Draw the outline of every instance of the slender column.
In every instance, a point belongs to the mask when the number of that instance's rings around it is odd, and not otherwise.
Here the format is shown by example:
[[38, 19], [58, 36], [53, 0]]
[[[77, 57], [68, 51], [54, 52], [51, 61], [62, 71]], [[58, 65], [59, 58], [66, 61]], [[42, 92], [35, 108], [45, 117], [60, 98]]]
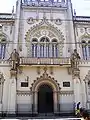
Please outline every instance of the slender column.
[[9, 97], [8, 104], [8, 114], [15, 114], [16, 110], [16, 79], [14, 77], [10, 79], [9, 86], [10, 87], [9, 90], [9, 94], [8, 99]]
[[33, 111], [36, 115], [37, 113], [37, 100], [38, 94], [37, 96], [37, 92], [36, 90], [33, 94], [34, 97], [33, 98], [34, 110]]
[[0, 78], [1, 86], [0, 85], [1, 90], [0, 103], [0, 113], [2, 113], [2, 105], [3, 93], [3, 87], [4, 81], [3, 74], [0, 74]]
[[6, 113], [7, 111], [8, 106], [8, 102], [9, 90], [9, 79], [5, 80], [5, 81], [3, 85], [3, 92], [2, 105], [2, 109], [3, 113]]
[[81, 88], [81, 83], [79, 78], [77, 77], [76, 77], [72, 80], [74, 80], [74, 99], [76, 104], [78, 104], [80, 101], [80, 107], [82, 107], [82, 101]]
[[57, 99], [57, 92], [55, 90], [53, 93], [54, 106], [54, 113], [57, 113], [58, 111], [58, 109], [57, 104], [58, 106]]
[[85, 80], [85, 88], [86, 100], [86, 109], [88, 109], [88, 104], [87, 106], [88, 98], [88, 88], [87, 90], [88, 86], [88, 80]]
[[18, 37], [20, 37], [18, 35], [19, 31], [20, 19], [19, 21], [20, 17], [20, 10], [21, 0], [18, 0], [16, 6], [16, 17], [15, 15], [16, 18], [15, 23], [15, 27], [14, 34], [15, 32], [14, 37], [14, 43], [17, 43], [15, 44], [14, 44], [14, 48], [17, 49], [18, 45], [17, 47], [18, 43], [17, 45], [18, 41]]

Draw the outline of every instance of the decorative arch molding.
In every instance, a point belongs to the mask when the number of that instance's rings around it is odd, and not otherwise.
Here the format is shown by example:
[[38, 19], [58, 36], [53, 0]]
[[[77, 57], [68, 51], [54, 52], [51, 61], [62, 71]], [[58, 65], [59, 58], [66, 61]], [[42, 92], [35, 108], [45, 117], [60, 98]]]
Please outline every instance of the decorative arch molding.
[[36, 79], [33, 83], [30, 89], [31, 89], [32, 95], [32, 100], [34, 108], [33, 107], [33, 111], [36, 115], [38, 112], [38, 91], [40, 87], [40, 86], [45, 84], [50, 86], [52, 88], [53, 92], [53, 98], [54, 104], [53, 102], [54, 111], [52, 112], [57, 113], [59, 110], [59, 105], [58, 107], [59, 103], [59, 96], [60, 90], [59, 83], [53, 78], [46, 73], [48, 72], [44, 72], [43, 75]]
[[26, 33], [25, 37], [27, 50], [27, 55], [28, 57], [32, 57], [32, 43], [31, 42], [33, 38], [37, 38], [39, 41], [42, 37], [46, 37], [50, 39], [51, 41], [49, 42], [52, 42], [52, 39], [57, 39], [58, 44], [59, 42], [58, 47], [59, 45], [58, 49], [59, 53], [58, 51], [59, 55], [57, 56], [61, 57], [63, 53], [64, 42], [65, 38], [64, 40], [64, 35], [62, 33], [58, 28], [51, 24], [45, 19], [46, 20], [41, 20], [43, 21], [38, 24], [34, 25], [32, 25], [34, 26], [30, 28]]
[[31, 91], [33, 92], [38, 91], [39, 86], [41, 86], [43, 84], [47, 84], [51, 86], [54, 92], [55, 91], [60, 92], [60, 88], [61, 90], [59, 83], [56, 81], [58, 80], [56, 80], [50, 76], [45, 72], [44, 72], [42, 76], [36, 78], [38, 79], [34, 80], [34, 82], [33, 82], [31, 87], [30, 88]]
[[56, 27], [53, 27], [55, 26], [51, 24], [46, 20], [41, 20], [43, 21], [38, 24], [32, 26], [34, 27], [31, 27], [26, 33], [25, 38], [26, 42], [30, 42], [30, 41], [37, 32], [43, 30], [51, 31], [53, 36], [57, 38], [59, 42], [63, 43], [65, 39], [64, 40], [64, 36], [60, 30]]

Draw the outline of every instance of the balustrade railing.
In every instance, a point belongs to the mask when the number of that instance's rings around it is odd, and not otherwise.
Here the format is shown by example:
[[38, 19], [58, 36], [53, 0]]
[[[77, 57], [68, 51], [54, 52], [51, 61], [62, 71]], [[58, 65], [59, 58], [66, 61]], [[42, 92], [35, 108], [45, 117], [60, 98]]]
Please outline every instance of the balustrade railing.
[[20, 58], [20, 65], [69, 65], [70, 63], [70, 59], [68, 58], [28, 58], [22, 57], [24, 58]]

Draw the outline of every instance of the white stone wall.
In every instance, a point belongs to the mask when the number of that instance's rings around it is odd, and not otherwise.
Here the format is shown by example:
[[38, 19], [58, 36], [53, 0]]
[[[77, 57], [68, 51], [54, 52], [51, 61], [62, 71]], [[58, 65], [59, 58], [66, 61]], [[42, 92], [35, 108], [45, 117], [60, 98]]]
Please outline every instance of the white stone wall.
[[[40, 66], [40, 74], [37, 73], [37, 67], [32, 65], [33, 66], [26, 66], [20, 67], [22, 73], [19, 73], [17, 77], [17, 85], [15, 81], [11, 80], [10, 75], [10, 65], [7, 63], [0, 63], [0, 70], [3, 74], [5, 79], [3, 90], [3, 102], [0, 106], [4, 112], [8, 111], [9, 112], [13, 109], [13, 110], [26, 111], [30, 111], [32, 102], [32, 98], [31, 93], [29, 94], [22, 94], [23, 91], [27, 93], [27, 92], [31, 92], [30, 89], [31, 86], [32, 88], [32, 82], [33, 84], [35, 79], [36, 81], [38, 76], [39, 78], [44, 72], [43, 67], [44, 69], [44, 66]], [[28, 30], [37, 25], [41, 22], [41, 20], [37, 21], [36, 22], [37, 12], [37, 8], [24, 8], [24, 7], [20, 9], [20, 2], [19, 0], [16, 16], [18, 18], [12, 28], [12, 33], [10, 33], [11, 28], [11, 24], [9, 24], [9, 25], [5, 23], [3, 26], [3, 32], [7, 37], [7, 41], [9, 41], [8, 47], [7, 50], [7, 58], [9, 58], [9, 54], [11, 53], [14, 48], [18, 48], [18, 50], [19, 52], [21, 57], [27, 57], [28, 55], [28, 51], [26, 45], [25, 35], [27, 34]], [[60, 30], [64, 36], [64, 44], [65, 42], [62, 52], [63, 50], [63, 57], [68, 57], [71, 53], [73, 48], [74, 49], [76, 44], [65, 44], [69, 42], [72, 43], [76, 42], [75, 41], [74, 31], [72, 17], [71, 5], [69, 2], [68, 7], [69, 7], [68, 10], [64, 9], [52, 9], [52, 17], [54, 20], [52, 21], [50, 20], [51, 16], [51, 9], [45, 9], [44, 12], [46, 12], [45, 17], [46, 15], [46, 19], [49, 19], [48, 22], [55, 27], [55, 28]], [[76, 79], [73, 79], [71, 74], [68, 74], [68, 68], [65, 66], [53, 66], [53, 73], [51, 76], [50, 72], [50, 68], [51, 67], [47, 66], [47, 71], [48, 75], [55, 79], [59, 85], [61, 89], [61, 93], [59, 97], [59, 101], [61, 105], [60, 108], [62, 111], [63, 112], [66, 108], [65, 104], [66, 105], [71, 106], [70, 109], [68, 106], [68, 110], [72, 110], [73, 109], [73, 105], [75, 101], [75, 97], [77, 97], [74, 95], [75, 89], [75, 84], [74, 80]], [[86, 101], [85, 84], [83, 80], [84, 80], [86, 75], [88, 74], [90, 63], [83, 62], [82, 65], [80, 62], [80, 74], [81, 86], [80, 96], [83, 107], [86, 107]], [[76, 28], [75, 30], [76, 36], [76, 40], [77, 42], [81, 42], [81, 36], [84, 35], [85, 31], [84, 27], [88, 27], [88, 34], [90, 33], [88, 24], [85, 25], [81, 24], [83, 25], [76, 24]], [[21, 87], [21, 82], [25, 82], [27, 78], [27, 75], [29, 78], [29, 86], [27, 87]], [[38, 15], [39, 19], [43, 19], [43, 14], [44, 16], [43, 10], [42, 8], [39, 8], [38, 13], [39, 11]], [[27, 23], [27, 19], [31, 17], [33, 17], [33, 18], [35, 22], [34, 24], [29, 24]], [[55, 20], [56, 18], [60, 18], [61, 20], [61, 25], [57, 25], [55, 24]], [[63, 82], [70, 82], [70, 87], [63, 87]], [[22, 42], [21, 47], [22, 45], [22, 50], [21, 52], [17, 43], [19, 39], [19, 42]], [[80, 54], [81, 57], [82, 55], [81, 48], [78, 43], [77, 47]], [[65, 94], [65, 92], [67, 93], [68, 91], [68, 94]], [[13, 46], [12, 43], [12, 42], [14, 42]], [[22, 93], [17, 93], [20, 92]], [[69, 53], [68, 51], [69, 49]], [[63, 105], [64, 103], [64, 107]]]

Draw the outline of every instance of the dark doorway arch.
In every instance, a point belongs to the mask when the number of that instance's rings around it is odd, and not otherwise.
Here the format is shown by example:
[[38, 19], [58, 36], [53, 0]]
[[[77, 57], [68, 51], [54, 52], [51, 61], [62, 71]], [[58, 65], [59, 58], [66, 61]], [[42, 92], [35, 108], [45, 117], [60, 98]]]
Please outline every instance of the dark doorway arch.
[[38, 113], [53, 113], [53, 89], [51, 88], [52, 87], [46, 84], [42, 85], [41, 85], [38, 90]]

